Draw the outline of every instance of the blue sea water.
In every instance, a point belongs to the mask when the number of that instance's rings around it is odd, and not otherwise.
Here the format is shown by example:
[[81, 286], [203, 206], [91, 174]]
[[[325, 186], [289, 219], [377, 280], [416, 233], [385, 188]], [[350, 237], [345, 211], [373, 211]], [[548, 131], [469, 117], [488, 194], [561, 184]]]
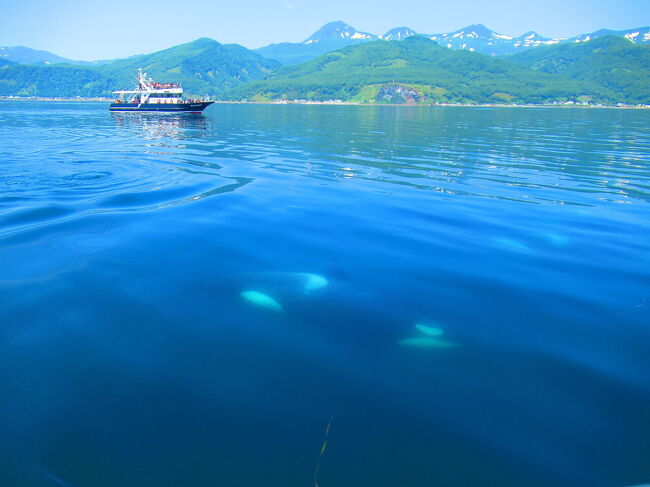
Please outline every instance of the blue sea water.
[[0, 107], [0, 487], [283, 486], [358, 487], [531, 486], [625, 486], [650, 482], [650, 111], [592, 109], [216, 105], [201, 115], [110, 114], [103, 103], [1, 102]]

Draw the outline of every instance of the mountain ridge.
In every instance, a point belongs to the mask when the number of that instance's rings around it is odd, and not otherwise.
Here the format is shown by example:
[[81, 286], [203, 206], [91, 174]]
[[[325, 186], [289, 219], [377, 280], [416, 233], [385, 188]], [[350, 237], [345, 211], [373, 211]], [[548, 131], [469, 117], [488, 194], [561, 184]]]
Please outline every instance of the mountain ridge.
[[[438, 34], [427, 34], [419, 33], [408, 27], [397, 27], [388, 31], [383, 35], [376, 35], [358, 30], [342, 21], [336, 21], [325, 25], [301, 43], [286, 43], [273, 44], [253, 50], [266, 57], [277, 60], [283, 64], [297, 64], [348, 45], [380, 39], [387, 40], [402, 40], [415, 35], [421, 35], [437, 42], [441, 45], [453, 49], [474, 51], [494, 56], [507, 55], [542, 46], [573, 42], [578, 43], [609, 35], [624, 37], [636, 44], [650, 44], [650, 26], [616, 31], [607, 29], [601, 29], [597, 31], [568, 38], [554, 38], [546, 37], [534, 31], [529, 31], [517, 37], [498, 33], [481, 24], [473, 24], [451, 32]], [[338, 36], [330, 34], [334, 27], [338, 28]], [[341, 28], [350, 35], [340, 35]], [[325, 45], [324, 38], [333, 44]]]
[[343, 40], [355, 41], [368, 40], [377, 40], [379, 37], [375, 35], [364, 32], [358, 31], [348, 24], [342, 21], [336, 21], [326, 24], [302, 42], [302, 44], [309, 44], [321, 42], [335, 42]]
[[108, 61], [79, 61], [65, 58], [44, 50], [33, 49], [25, 46], [6, 46], [0, 48], [0, 59], [20, 64], [50, 65], [53, 64], [67, 64], [89, 66], [98, 65]]
[[[349, 45], [381, 39], [386, 40], [402, 40], [415, 35], [422, 35], [452, 49], [463, 49], [496, 56], [514, 54], [531, 48], [571, 42], [579, 43], [610, 35], [627, 38], [632, 43], [650, 45], [650, 26], [619, 30], [603, 29], [567, 38], [554, 38], [546, 37], [534, 31], [529, 31], [516, 37], [498, 33], [481, 24], [474, 24], [448, 33], [432, 34], [423, 34], [405, 26], [392, 28], [383, 35], [378, 35], [358, 30], [341, 20], [327, 23], [301, 42], [279, 42], [251, 50], [267, 58], [279, 61], [283, 64], [297, 64]], [[21, 64], [47, 65], [56, 64], [70, 64], [82, 66], [97, 66], [121, 60], [76, 61], [45, 51], [22, 46], [0, 46], [0, 59]], [[138, 57], [131, 55], [128, 59]]]

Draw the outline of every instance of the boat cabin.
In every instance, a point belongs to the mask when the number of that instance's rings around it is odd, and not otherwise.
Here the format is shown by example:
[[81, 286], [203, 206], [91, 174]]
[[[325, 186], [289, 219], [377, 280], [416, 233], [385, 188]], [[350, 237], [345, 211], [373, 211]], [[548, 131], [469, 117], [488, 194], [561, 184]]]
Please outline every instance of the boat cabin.
[[138, 69], [137, 81], [138, 85], [136, 89], [132, 90], [122, 90], [113, 92], [117, 97], [116, 104], [174, 104], [187, 103], [182, 98], [183, 90], [180, 84], [176, 83], [162, 83], [154, 82], [152, 78], [148, 78], [142, 69]]

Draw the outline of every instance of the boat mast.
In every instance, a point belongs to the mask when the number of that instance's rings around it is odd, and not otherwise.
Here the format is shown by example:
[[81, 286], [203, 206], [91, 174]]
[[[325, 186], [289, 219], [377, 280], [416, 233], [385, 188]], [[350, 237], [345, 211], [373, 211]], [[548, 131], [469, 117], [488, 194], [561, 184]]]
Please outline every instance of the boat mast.
[[148, 82], [147, 83], [146, 74], [142, 68], [138, 68], [137, 80], [138, 82], [138, 91], [140, 91], [139, 98], [139, 105], [146, 103], [151, 93], [152, 89]]
[[142, 68], [138, 68], [137, 80], [139, 89], [144, 91], [148, 91], [148, 86], [146, 80], [146, 73], [142, 71], [144, 70]]

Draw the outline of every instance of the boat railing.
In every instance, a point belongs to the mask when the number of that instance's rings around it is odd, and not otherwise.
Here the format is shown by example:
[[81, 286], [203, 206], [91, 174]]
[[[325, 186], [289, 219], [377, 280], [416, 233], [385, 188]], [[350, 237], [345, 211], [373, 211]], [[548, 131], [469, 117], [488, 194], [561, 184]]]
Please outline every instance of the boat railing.
[[150, 86], [155, 89], [174, 89], [181, 88], [181, 84], [179, 83], [162, 83], [152, 82], [154, 83], [150, 83]]

